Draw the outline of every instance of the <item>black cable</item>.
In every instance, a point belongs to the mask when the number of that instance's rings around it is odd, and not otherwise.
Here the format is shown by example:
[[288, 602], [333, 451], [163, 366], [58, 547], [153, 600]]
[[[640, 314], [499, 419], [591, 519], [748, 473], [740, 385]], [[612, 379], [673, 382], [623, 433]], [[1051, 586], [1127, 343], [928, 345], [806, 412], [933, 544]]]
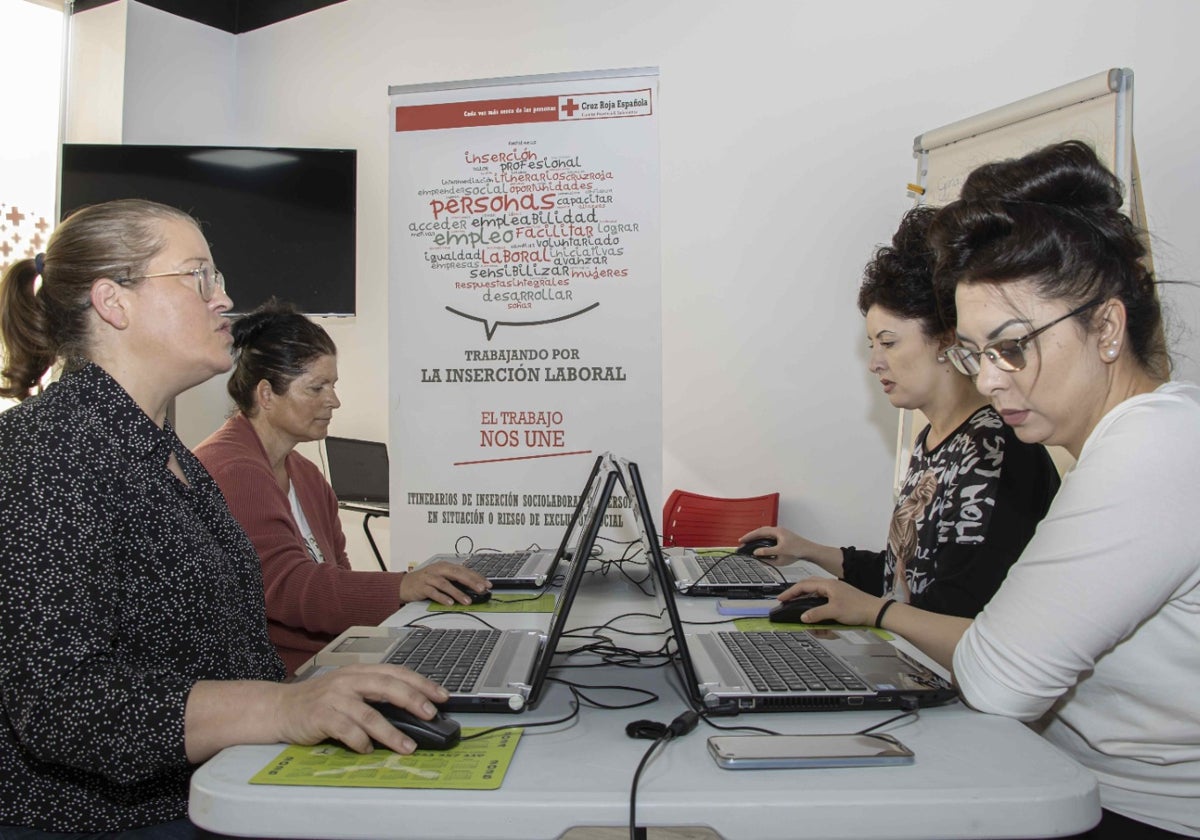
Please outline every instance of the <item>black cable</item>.
[[[648, 597], [653, 597], [653, 592], [646, 589], [647, 582], [651, 580], [653, 574], [649, 571], [648, 564], [642, 563], [636, 563], [631, 560], [616, 563], [616, 567], [621, 576], [630, 583], [637, 587], [642, 594]], [[626, 570], [626, 565], [636, 565], [640, 571], [643, 567], [645, 570], [641, 577], [635, 577]]]
[[[915, 720], [919, 714], [919, 710], [915, 708], [853, 733], [829, 733], [839, 735], [865, 735], [869, 737], [882, 737], [877, 735], [871, 735], [874, 731], [897, 721], [911, 716]], [[781, 735], [788, 734], [754, 726], [727, 726], [719, 725], [710, 720], [708, 714], [701, 712], [700, 717], [707, 725], [722, 731], [750, 731], [768, 735]]]
[[596, 539], [599, 541], [605, 542], [626, 547], [626, 552], [631, 547], [640, 543], [641, 542], [640, 538], [631, 540], [617, 540], [617, 539], [601, 535], [597, 535]]
[[[455, 540], [454, 545], [454, 553], [459, 557], [466, 557], [474, 554], [493, 553], [510, 553], [508, 550], [486, 547], [475, 548], [473, 539], [468, 535], [462, 535]], [[540, 545], [535, 542], [530, 544], [527, 548], [516, 552], [533, 552], [542, 550]], [[467, 541], [467, 547], [465, 551], [460, 546], [463, 540]]]
[[497, 603], [516, 603], [536, 601], [541, 598], [544, 594], [547, 594], [547, 587], [544, 586], [530, 595], [515, 597], [505, 596], [501, 597], [496, 595], [494, 589], [490, 602]]
[[[644, 553], [640, 539], [621, 544], [627, 546], [621, 557], [602, 560], [599, 568], [588, 572], [590, 574], [597, 574], [601, 576], [607, 576], [610, 570], [615, 568], [619, 574], [635, 586], [646, 596], [652, 597], [653, 593], [645, 588], [646, 582], [650, 580], [652, 576], [647, 561], [635, 562], [635, 558]], [[625, 570], [627, 565], [636, 565], [640, 571], [644, 570], [643, 574], [638, 579]]]
[[785, 734], [761, 727], [748, 725], [738, 725], [730, 726], [718, 724], [712, 721], [710, 713], [704, 712], [700, 716], [703, 721], [709, 726], [720, 731], [733, 732], [741, 731], [754, 732], [766, 735], [778, 735]]
[[[636, 805], [637, 789], [641, 774], [652, 755], [662, 744], [693, 731], [698, 723], [699, 715], [690, 709], [676, 717], [670, 724], [665, 726], [661, 734], [657, 735], [637, 766], [631, 783], [630, 802], [630, 818], [629, 827], [631, 840], [638, 840], [640, 835], [636, 824]], [[653, 736], [637, 735], [632, 737], [655, 737]], [[652, 723], [644, 721], [642, 723]]]
[[568, 658], [585, 653], [596, 657], [598, 661], [566, 664], [559, 667], [575, 669], [584, 669], [602, 667], [611, 665], [619, 667], [642, 669], [660, 668], [668, 664], [667, 641], [655, 651], [638, 650], [620, 646], [605, 636], [592, 636], [593, 641], [589, 644], [579, 646], [565, 652]]
[[911, 716], [915, 721], [919, 716], [919, 709], [915, 707], [907, 710], [900, 714], [869, 727], [860, 730], [853, 734], [867, 735], [874, 731], [890, 724], [894, 722]]
[[689, 708], [680, 714], [669, 724], [648, 720], [633, 721], [626, 725], [626, 735], [632, 738], [655, 740], [668, 735], [672, 737], [687, 734], [694, 730], [702, 718], [701, 714]]
[[586, 625], [576, 628], [572, 628], [570, 632], [578, 632], [582, 630], [601, 630], [610, 629], [615, 632], [631, 636], [650, 636], [663, 635], [671, 631], [667, 628], [648, 630], [627, 631], [612, 626], [614, 622], [624, 618], [650, 618], [658, 620], [662, 618], [662, 611], [658, 613], [626, 612], [613, 617], [599, 625]]
[[637, 789], [641, 773], [655, 750], [672, 737], [669, 733], [656, 739], [643, 756], [636, 769], [632, 780], [630, 796], [630, 809], [629, 826], [630, 840], [644, 840], [644, 834], [639, 834], [636, 822], [636, 805]]
[[[733, 704], [720, 708], [697, 708], [687, 689], [677, 650], [673, 652], [667, 650], [664, 655], [668, 658], [666, 664], [670, 666], [669, 675], [673, 675], [677, 683], [676, 688], [698, 717], [711, 727], [723, 731], [748, 731], [771, 735], [783, 734], [765, 728], [747, 725], [725, 726], [713, 722], [712, 718], [716, 716], [729, 717], [738, 715], [738, 709]], [[669, 638], [667, 645], [674, 640]]]
[[[599, 661], [589, 664], [574, 664], [566, 667], [583, 668], [602, 667], [608, 665], [636, 668], [657, 668], [667, 663], [654, 660], [665, 659], [667, 644], [666, 640], [657, 651], [648, 651], [629, 648], [619, 645], [600, 631], [609, 630], [623, 635], [638, 636], [669, 636], [669, 630], [662, 628], [651, 631], [630, 631], [610, 626], [616, 621], [624, 617], [635, 616], [654, 618], [654, 614], [638, 613], [626, 613], [610, 619], [603, 624], [572, 628], [564, 636], [579, 637], [586, 631], [591, 635], [581, 637], [592, 639], [588, 644], [580, 645], [566, 652], [568, 657], [583, 653], [590, 653], [596, 655]], [[648, 665], [645, 660], [651, 660]]]
[[[660, 699], [658, 694], [648, 689], [619, 685], [588, 685], [575, 683], [559, 678], [547, 677], [547, 681], [552, 681], [567, 686], [579, 703], [588, 705], [590, 707], [611, 710], [620, 710], [636, 708], [656, 702]], [[617, 705], [603, 703], [588, 696], [584, 693], [584, 689], [597, 690], [623, 691], [642, 695], [644, 698], [635, 702]]]
[[471, 735], [461, 737], [462, 741], [474, 739], [500, 731], [518, 728], [526, 729], [550, 726], [568, 722], [577, 717], [580, 710], [580, 703], [577, 698], [571, 704], [571, 712], [565, 717], [545, 722], [521, 724], [517, 723], [487, 728]]
[[[500, 630], [483, 618], [481, 613], [475, 612], [455, 610], [446, 610], [422, 613], [418, 615], [402, 626], [407, 627], [421, 627], [434, 630], [421, 622], [443, 617], [454, 616], [471, 618], [491, 630]], [[447, 628], [439, 628], [445, 630]]]
[[591, 654], [597, 658], [597, 662], [575, 662], [563, 665], [560, 667], [575, 669], [588, 669], [609, 666], [614, 666], [635, 669], [650, 669], [662, 667], [665, 663], [665, 656], [658, 652], [637, 650], [616, 645], [609, 640], [598, 640], [591, 644], [582, 645], [564, 653], [569, 658], [579, 654]]
[[502, 726], [492, 726], [474, 733], [462, 737], [462, 740], [470, 740], [483, 737], [494, 732], [502, 732], [506, 730], [531, 730], [543, 726], [555, 726], [569, 722], [580, 716], [580, 701], [576, 699], [571, 704], [571, 713], [563, 718], [542, 721], [538, 724], [506, 724]]
[[727, 618], [709, 621], [681, 620], [681, 624], [693, 626], [709, 626], [734, 623], [739, 618], [752, 618], [752, 616], [732, 616]]
[[[554, 720], [536, 723], [516, 723], [492, 727], [462, 738], [466, 740], [477, 738], [507, 729], [521, 728], [526, 729], [551, 726], [568, 722], [577, 717], [582, 706], [613, 710], [632, 709], [655, 702], [659, 699], [657, 694], [646, 689], [616, 685], [579, 685], [559, 678], [547, 677], [548, 681], [556, 682], [565, 686], [572, 693], [571, 711], [567, 716]], [[630, 692], [644, 695], [643, 699], [628, 704], [616, 705], [602, 703], [584, 694], [582, 689], [599, 690], [612, 690]]]

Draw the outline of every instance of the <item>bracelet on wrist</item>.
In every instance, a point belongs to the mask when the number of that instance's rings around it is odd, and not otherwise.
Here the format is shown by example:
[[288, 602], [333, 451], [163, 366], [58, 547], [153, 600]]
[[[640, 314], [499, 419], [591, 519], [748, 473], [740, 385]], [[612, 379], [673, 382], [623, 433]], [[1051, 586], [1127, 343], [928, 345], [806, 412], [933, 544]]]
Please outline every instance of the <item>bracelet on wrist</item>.
[[882, 622], [885, 614], [892, 605], [896, 603], [896, 601], [892, 599], [887, 599], [878, 612], [873, 627], [882, 629]]

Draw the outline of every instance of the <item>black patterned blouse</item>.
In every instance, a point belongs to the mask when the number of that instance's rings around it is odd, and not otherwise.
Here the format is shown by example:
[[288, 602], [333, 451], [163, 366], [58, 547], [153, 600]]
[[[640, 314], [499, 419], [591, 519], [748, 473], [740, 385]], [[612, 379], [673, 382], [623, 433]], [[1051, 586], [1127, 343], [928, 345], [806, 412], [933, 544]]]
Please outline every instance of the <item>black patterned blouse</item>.
[[1057, 470], [1044, 446], [1023, 443], [990, 405], [979, 409], [936, 447], [926, 452], [927, 427], [917, 438], [890, 525], [886, 550], [878, 553], [843, 547], [843, 578], [865, 592], [899, 600], [933, 612], [974, 618], [994, 595], [1046, 513], [1060, 483]]
[[[160, 430], [108, 374], [88, 364], [0, 417], [0, 823], [60, 832], [100, 832], [160, 823], [185, 816], [191, 771], [184, 749], [184, 709], [191, 687], [198, 680], [242, 679], [281, 680], [285, 671], [267, 637], [260, 567], [251, 544], [229, 512], [214, 481], [168, 426]], [[189, 483], [182, 484], [165, 466], [173, 451]]]

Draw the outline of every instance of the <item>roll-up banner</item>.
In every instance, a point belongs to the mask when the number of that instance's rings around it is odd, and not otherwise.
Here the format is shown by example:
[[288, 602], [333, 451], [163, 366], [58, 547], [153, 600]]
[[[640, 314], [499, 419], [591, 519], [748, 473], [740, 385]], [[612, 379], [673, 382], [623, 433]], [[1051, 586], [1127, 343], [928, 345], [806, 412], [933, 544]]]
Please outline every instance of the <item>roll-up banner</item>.
[[[652, 488], [661, 486], [661, 295], [657, 70], [641, 69], [390, 87], [389, 350], [392, 569], [408, 568], [434, 552], [557, 546], [596, 455], [607, 450], [640, 462]], [[605, 533], [616, 540], [633, 538], [623, 496], [609, 507]]]

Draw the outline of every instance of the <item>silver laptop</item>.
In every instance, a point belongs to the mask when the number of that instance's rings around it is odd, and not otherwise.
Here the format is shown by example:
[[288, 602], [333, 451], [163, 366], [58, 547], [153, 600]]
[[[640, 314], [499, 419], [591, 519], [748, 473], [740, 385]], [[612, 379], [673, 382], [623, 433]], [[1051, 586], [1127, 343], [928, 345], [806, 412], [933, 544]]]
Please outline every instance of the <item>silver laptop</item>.
[[382, 515], [390, 514], [389, 489], [389, 461], [386, 443], [328, 436], [324, 439], [331, 486], [341, 506], [363, 512], [376, 512]]
[[958, 696], [952, 686], [934, 672], [869, 631], [854, 628], [795, 631], [742, 632], [717, 630], [685, 632], [675, 599], [677, 594], [661, 550], [637, 464], [620, 460], [619, 469], [655, 580], [656, 593], [664, 605], [677, 646], [688, 698], [699, 708], [728, 713], [767, 711], [828, 711], [850, 709], [903, 709], [911, 703], [934, 705], [947, 702]]
[[585, 488], [589, 503], [577, 519], [581, 532], [575, 561], [571, 562], [546, 635], [536, 630], [465, 629], [412, 625], [404, 627], [350, 627], [298, 670], [296, 679], [308, 679], [330, 668], [348, 664], [389, 662], [404, 665], [442, 684], [451, 695], [443, 709], [449, 712], [519, 712], [536, 707], [542, 696], [551, 664], [603, 520], [604, 512], [618, 476], [609, 459], [604, 459], [608, 466], [594, 471], [593, 480], [599, 489]]
[[812, 574], [808, 561], [798, 561], [787, 566], [777, 567], [755, 557], [728, 552], [714, 552], [700, 553], [693, 548], [664, 548], [664, 557], [676, 589], [680, 594], [693, 596], [737, 598], [754, 598], [773, 597], [788, 588], [791, 584]]
[[589, 493], [595, 494], [599, 488], [596, 478], [603, 462], [612, 460], [605, 453], [596, 458], [573, 512], [564, 529], [563, 537], [556, 549], [533, 549], [509, 552], [479, 551], [464, 556], [452, 553], [433, 554], [422, 566], [439, 561], [459, 563], [487, 578], [492, 584], [493, 589], [517, 588], [522, 589], [539, 588], [552, 581], [560, 561], [577, 555], [577, 547], [573, 545], [572, 538], [577, 542], [581, 533], [575, 526], [589, 501]]

